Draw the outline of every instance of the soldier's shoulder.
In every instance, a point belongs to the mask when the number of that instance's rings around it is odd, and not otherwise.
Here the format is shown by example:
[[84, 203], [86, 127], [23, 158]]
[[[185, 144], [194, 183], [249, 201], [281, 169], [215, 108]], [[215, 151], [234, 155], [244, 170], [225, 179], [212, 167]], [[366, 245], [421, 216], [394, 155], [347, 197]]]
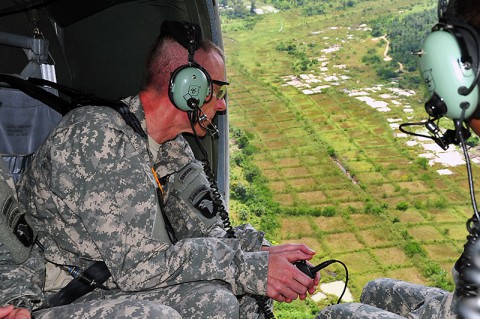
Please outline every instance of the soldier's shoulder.
[[68, 113], [62, 120], [61, 125], [67, 126], [72, 125], [78, 124], [83, 125], [93, 125], [106, 126], [123, 127], [125, 124], [121, 116], [117, 111], [112, 108], [103, 106], [84, 106], [75, 109]]

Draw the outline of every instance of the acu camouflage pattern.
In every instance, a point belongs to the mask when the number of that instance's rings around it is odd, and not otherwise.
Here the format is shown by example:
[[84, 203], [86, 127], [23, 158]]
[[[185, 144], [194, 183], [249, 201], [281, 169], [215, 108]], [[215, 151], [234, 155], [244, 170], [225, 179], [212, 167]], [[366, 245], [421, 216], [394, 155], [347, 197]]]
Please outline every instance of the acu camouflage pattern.
[[35, 245], [28, 259], [24, 262], [20, 264], [16, 264], [6, 247], [0, 241], [0, 307], [9, 304], [19, 307], [27, 308], [31, 310], [40, 307], [44, 305], [44, 298], [42, 289], [44, 280], [44, 259]]
[[[19, 265], [15, 264], [8, 254], [2, 253], [0, 257], [0, 287], [2, 292], [0, 299], [0, 307], [10, 304], [19, 307], [28, 309], [32, 311], [36, 319], [64, 319], [73, 318], [109, 319], [113, 318], [120, 319], [142, 319], [146, 318], [151, 319], [166, 318], [181, 319], [180, 314], [171, 308], [160, 304], [146, 301], [122, 300], [106, 300], [77, 303], [60, 307], [52, 308], [47, 308], [47, 300], [42, 290], [45, 271], [44, 266], [44, 259], [37, 248], [37, 246], [34, 246], [28, 260]], [[0, 242], [0, 250], [4, 249]]]
[[[201, 237], [227, 238], [227, 234], [223, 226], [223, 222], [218, 213], [217, 208], [213, 203], [209, 182], [205, 174], [203, 163], [195, 159], [192, 151], [187, 142], [181, 135], [176, 138], [160, 146], [155, 166], [157, 174], [164, 183], [166, 214], [175, 231], [176, 238], [181, 239]], [[263, 245], [270, 246], [269, 242], [264, 237], [264, 233], [256, 230], [250, 225], [246, 224], [235, 228], [235, 235], [238, 240], [243, 251], [248, 252], [259, 251]]]
[[[268, 265], [268, 253], [259, 251], [264, 235], [247, 226], [238, 230], [238, 239], [220, 238], [224, 233], [218, 218], [204, 219], [198, 217], [199, 212], [187, 212], [190, 206], [175, 190], [175, 182], [180, 170], [194, 161], [192, 152], [182, 135], [162, 145], [158, 157], [171, 159], [158, 165], [149, 152], [147, 142], [133, 131], [114, 110], [107, 107], [84, 107], [68, 113], [38, 151], [27, 176], [20, 185], [23, 200], [28, 203], [27, 216], [39, 231], [40, 241], [45, 245], [45, 258], [59, 264], [72, 264], [85, 268], [89, 266], [92, 260], [104, 260], [112, 275], [109, 285], [114, 291], [130, 293], [194, 282], [213, 281], [217, 280], [225, 283], [235, 295], [252, 294], [265, 294]], [[172, 244], [165, 235], [166, 231], [158, 231], [155, 225], [163, 222], [157, 203], [156, 186], [150, 167], [156, 167], [158, 174], [165, 182], [166, 193], [164, 199], [170, 217], [179, 214], [195, 221], [175, 222], [180, 228], [177, 234], [179, 242]], [[140, 100], [138, 96], [124, 100], [146, 129], [145, 119]], [[198, 232], [192, 227], [195, 223], [200, 227]], [[203, 237], [190, 238], [194, 235]]]
[[176, 311], [169, 307], [146, 301], [126, 300], [106, 300], [81, 303], [76, 303], [64, 306], [40, 310], [32, 312], [36, 319], [78, 319], [82, 318], [95, 319], [169, 319], [181, 319], [182, 317]]
[[[47, 309], [47, 300], [42, 289], [45, 281], [45, 262], [44, 257], [37, 245], [33, 246], [24, 262], [17, 264], [10, 252], [2, 242], [0, 242], [0, 291], [0, 306], [12, 305], [33, 311], [36, 319], [96, 318], [101, 319], [113, 318], [120, 319], [142, 319], [146, 318], [150, 319], [167, 318], [180, 319], [180, 315], [170, 307], [144, 301], [122, 300], [108, 300], [88, 302]], [[15, 186], [6, 165], [0, 162], [0, 178], [6, 181], [14, 197], [16, 193]]]
[[[7, 246], [0, 241], [0, 307], [9, 304], [26, 308], [31, 309], [42, 306], [43, 296], [42, 290], [45, 270], [43, 257], [35, 246], [31, 253], [26, 255], [28, 259], [20, 264], [16, 262]], [[9, 171], [0, 156], [0, 178], [7, 183], [6, 190], [10, 189], [12, 194], [16, 199], [16, 192], [14, 183]]]
[[147, 291], [135, 292], [122, 292], [118, 290], [97, 290], [81, 299], [80, 302], [101, 299], [113, 299], [117, 300], [126, 299], [145, 300], [172, 307], [184, 318], [230, 319], [249, 318], [254, 319], [259, 315], [255, 313], [257, 307], [252, 298], [243, 298], [238, 299], [231, 291], [230, 287], [222, 281], [203, 281], [201, 282], [194, 282], [171, 286], [160, 289], [155, 289]]
[[368, 318], [395, 319], [401, 318], [418, 319], [454, 319], [458, 318], [454, 311], [454, 301], [453, 294], [438, 288], [424, 286], [387, 278], [380, 278], [367, 283], [363, 290], [361, 298], [361, 303], [347, 303], [326, 307], [317, 315], [316, 319], [338, 318], [347, 319], [364, 319]]

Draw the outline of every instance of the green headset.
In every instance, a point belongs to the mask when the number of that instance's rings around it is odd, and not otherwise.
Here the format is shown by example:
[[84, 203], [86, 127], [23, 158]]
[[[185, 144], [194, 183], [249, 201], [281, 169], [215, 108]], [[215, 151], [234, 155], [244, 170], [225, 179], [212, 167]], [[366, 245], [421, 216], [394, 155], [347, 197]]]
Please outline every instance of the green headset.
[[432, 32], [425, 38], [421, 50], [416, 54], [420, 57], [418, 62], [421, 75], [426, 85], [429, 99], [425, 104], [425, 110], [431, 117], [438, 118], [445, 116], [452, 119], [466, 120], [475, 113], [479, 101], [479, 93], [478, 84], [480, 69], [478, 64], [480, 59], [480, 42], [477, 30], [465, 22], [445, 18], [447, 5], [446, 0], [439, 0], [438, 10], [439, 22], [432, 28]]
[[194, 53], [199, 48], [199, 44], [202, 38], [200, 26], [194, 24], [185, 22], [169, 21], [165, 21], [162, 25], [162, 33], [169, 33], [184, 47], [188, 50], [188, 63], [179, 67], [172, 72], [170, 78], [168, 92], [169, 99], [176, 108], [186, 112], [198, 110], [203, 104], [208, 102], [212, 97], [213, 90], [211, 78], [206, 69], [194, 61]]

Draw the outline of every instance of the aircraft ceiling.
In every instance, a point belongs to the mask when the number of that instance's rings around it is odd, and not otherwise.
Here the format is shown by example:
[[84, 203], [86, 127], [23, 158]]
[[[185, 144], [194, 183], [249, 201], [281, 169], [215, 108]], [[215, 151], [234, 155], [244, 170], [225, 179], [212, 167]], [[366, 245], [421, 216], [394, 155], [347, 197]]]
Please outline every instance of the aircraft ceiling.
[[[162, 21], [166, 19], [189, 21], [200, 24], [205, 36], [222, 46], [219, 20], [215, 0], [36, 0], [2, 0], [0, 6], [0, 31], [31, 37], [36, 16], [32, 10], [22, 11], [26, 8], [35, 8], [38, 13], [38, 25], [44, 36], [49, 40], [50, 62], [56, 64], [57, 82], [88, 92], [109, 98], [117, 98], [134, 94], [139, 90], [143, 73], [143, 66], [146, 54], [159, 32]], [[28, 61], [21, 49], [0, 45], [0, 72], [18, 74]]]

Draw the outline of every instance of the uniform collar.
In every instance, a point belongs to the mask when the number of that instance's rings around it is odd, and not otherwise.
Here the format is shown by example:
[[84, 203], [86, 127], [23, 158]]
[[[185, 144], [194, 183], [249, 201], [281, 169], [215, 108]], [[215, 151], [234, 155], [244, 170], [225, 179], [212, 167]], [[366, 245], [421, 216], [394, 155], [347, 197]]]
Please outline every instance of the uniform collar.
[[194, 159], [194, 154], [185, 138], [180, 134], [175, 138], [169, 141], [160, 144], [160, 146], [154, 166], [156, 170], [158, 175], [161, 177], [167, 176], [179, 171], [188, 164]]
[[134, 114], [139, 121], [143, 130], [148, 134], [144, 109], [140, 99], [140, 95], [134, 95], [136, 96], [128, 97], [122, 100], [128, 107], [130, 111]]

